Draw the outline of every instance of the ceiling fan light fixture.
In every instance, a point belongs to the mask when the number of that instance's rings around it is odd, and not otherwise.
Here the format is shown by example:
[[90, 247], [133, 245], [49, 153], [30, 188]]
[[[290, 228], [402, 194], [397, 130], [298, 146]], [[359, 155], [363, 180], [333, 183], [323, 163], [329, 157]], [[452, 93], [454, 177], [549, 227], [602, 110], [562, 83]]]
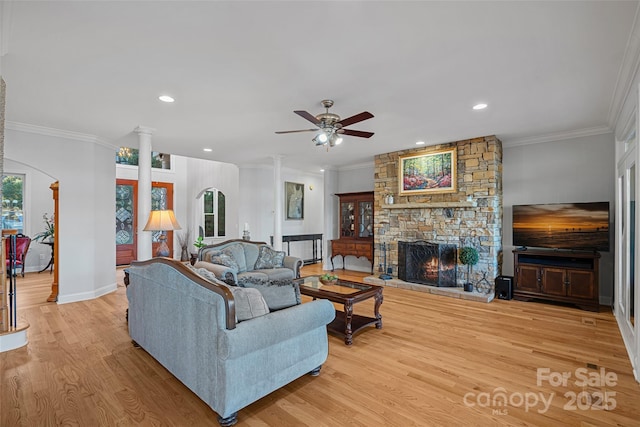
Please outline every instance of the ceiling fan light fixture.
[[330, 146], [333, 147], [333, 146], [341, 144], [343, 140], [343, 138], [336, 133], [333, 133], [330, 138]]
[[323, 131], [322, 131], [318, 133], [317, 137], [319, 141], [323, 143], [327, 142], [328, 138], [326, 133]]
[[[326, 144], [327, 138], [325, 134], [321, 132], [322, 133], [317, 134], [312, 140], [316, 146], [321, 146]], [[324, 136], [324, 142], [321, 138], [321, 135]]]

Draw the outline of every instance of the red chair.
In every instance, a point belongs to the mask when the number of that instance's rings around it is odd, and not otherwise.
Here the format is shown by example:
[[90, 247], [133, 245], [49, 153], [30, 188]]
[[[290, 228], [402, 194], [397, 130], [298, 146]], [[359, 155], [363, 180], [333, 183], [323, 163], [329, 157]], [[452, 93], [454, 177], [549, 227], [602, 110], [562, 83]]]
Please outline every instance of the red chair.
[[6, 266], [8, 274], [15, 274], [16, 269], [20, 266], [21, 272], [21, 276], [24, 277], [24, 264], [26, 259], [26, 255], [30, 245], [31, 238], [22, 234], [18, 234], [16, 237], [16, 253], [15, 257], [14, 270], [13, 272], [9, 271], [10, 267], [11, 259], [10, 260], [11, 252], [10, 247], [11, 243], [11, 239], [8, 235], [5, 240]]

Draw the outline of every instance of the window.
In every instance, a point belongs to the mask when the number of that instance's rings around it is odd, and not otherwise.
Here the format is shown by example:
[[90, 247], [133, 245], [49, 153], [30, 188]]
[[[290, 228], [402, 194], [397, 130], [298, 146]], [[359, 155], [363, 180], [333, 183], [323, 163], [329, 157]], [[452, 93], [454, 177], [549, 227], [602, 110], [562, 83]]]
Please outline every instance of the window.
[[2, 186], [2, 229], [17, 229], [19, 233], [24, 233], [23, 200], [24, 184], [24, 175], [3, 175]]
[[226, 236], [225, 211], [225, 194], [215, 189], [208, 189], [201, 195], [202, 205], [202, 225], [203, 237], [222, 237]]
[[[120, 147], [120, 148], [116, 155], [116, 162], [117, 164], [138, 166], [139, 150], [127, 147]], [[156, 152], [152, 152], [151, 164], [152, 168], [165, 169], [171, 169], [170, 155], [168, 154]]]

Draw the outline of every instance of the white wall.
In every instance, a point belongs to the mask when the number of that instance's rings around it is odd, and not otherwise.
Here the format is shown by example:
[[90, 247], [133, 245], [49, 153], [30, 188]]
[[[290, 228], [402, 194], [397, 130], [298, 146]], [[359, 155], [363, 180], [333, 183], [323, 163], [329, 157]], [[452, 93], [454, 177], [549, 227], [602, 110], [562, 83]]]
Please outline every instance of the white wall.
[[[245, 166], [241, 168], [240, 183], [239, 234], [241, 238], [245, 222], [249, 224], [251, 240], [256, 241], [263, 241], [269, 243], [274, 229], [274, 172], [272, 166]], [[283, 168], [281, 172], [283, 198], [284, 196], [284, 182], [292, 182], [304, 184], [304, 220], [282, 220], [282, 235], [323, 234], [324, 214], [324, 183], [322, 174]], [[312, 256], [312, 249], [311, 242], [295, 242], [290, 245], [290, 255], [309, 260]], [[287, 250], [286, 242], [282, 249]]]
[[[240, 237], [238, 215], [240, 203], [239, 169], [236, 165], [214, 161], [191, 158], [185, 158], [186, 178], [186, 188], [177, 188], [184, 197], [184, 201], [179, 203], [186, 203], [186, 221], [182, 228], [190, 228], [192, 237], [198, 236], [198, 225], [202, 214], [194, 208], [198, 206], [197, 197], [205, 190], [211, 188], [217, 189], [225, 194], [226, 212], [226, 222], [225, 226], [227, 235], [223, 238], [205, 239], [206, 243], [213, 243], [230, 239], [236, 239]], [[191, 250], [196, 250], [192, 246]]]
[[[59, 296], [58, 301], [62, 303], [94, 298], [116, 289], [115, 267], [115, 230], [114, 226], [115, 204], [115, 165], [114, 160], [115, 148], [72, 133], [48, 133], [39, 128], [24, 126], [17, 129], [8, 127], [5, 132], [5, 158], [31, 167], [59, 181], [59, 228], [58, 232], [59, 270]], [[46, 194], [47, 204], [51, 197], [50, 182], [42, 176], [33, 182], [46, 185], [46, 189], [34, 191], [31, 196], [41, 198]], [[41, 209], [52, 211], [53, 203], [49, 208], [34, 200], [34, 213], [29, 213], [30, 217], [41, 215]], [[29, 232], [38, 230], [32, 217]]]
[[610, 201], [610, 252], [601, 252], [600, 269], [600, 304], [611, 305], [613, 293], [614, 268], [613, 261], [613, 215], [615, 191], [615, 149], [613, 133], [557, 141], [509, 147], [507, 142], [503, 148], [503, 260], [502, 275], [513, 276], [512, 211], [512, 205], [525, 204]]
[[344, 193], [355, 192], [374, 191], [374, 172], [375, 174], [374, 161], [370, 163], [362, 164], [341, 168], [338, 172], [338, 193]]

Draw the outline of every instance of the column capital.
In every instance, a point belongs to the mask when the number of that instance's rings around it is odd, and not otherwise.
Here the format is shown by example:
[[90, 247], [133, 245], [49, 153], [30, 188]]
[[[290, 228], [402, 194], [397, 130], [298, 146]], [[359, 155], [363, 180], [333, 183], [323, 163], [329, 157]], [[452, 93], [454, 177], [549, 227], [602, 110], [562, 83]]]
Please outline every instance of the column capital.
[[134, 130], [134, 132], [138, 133], [140, 135], [152, 135], [155, 131], [155, 129], [153, 128], [142, 126], [138, 125]]

